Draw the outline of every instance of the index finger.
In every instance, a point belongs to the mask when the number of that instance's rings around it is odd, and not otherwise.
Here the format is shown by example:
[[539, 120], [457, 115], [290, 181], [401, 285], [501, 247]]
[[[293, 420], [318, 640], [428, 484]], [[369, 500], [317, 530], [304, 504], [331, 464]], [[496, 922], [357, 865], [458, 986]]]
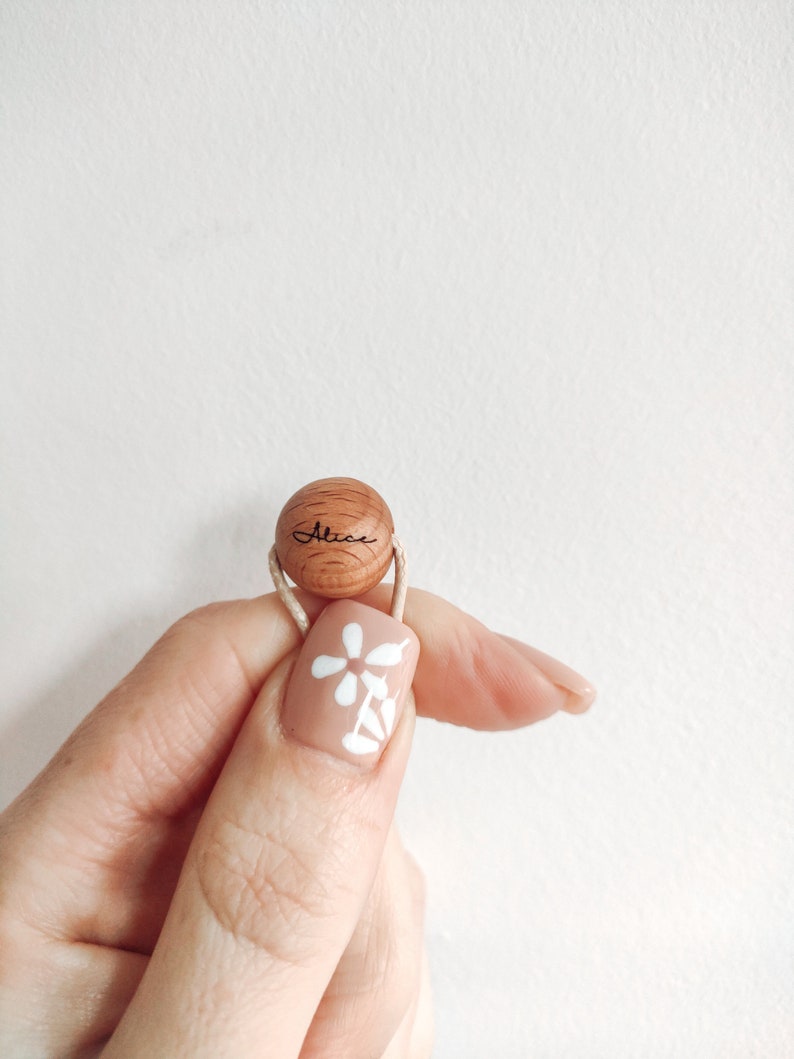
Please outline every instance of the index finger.
[[[70, 792], [70, 801], [82, 787], [91, 817], [103, 803], [118, 817], [120, 809], [170, 816], [184, 811], [212, 784], [263, 682], [279, 661], [300, 645], [301, 636], [275, 592], [251, 599], [211, 604], [189, 613], [172, 626], [135, 667], [85, 719], [34, 784], [27, 797], [38, 798], [53, 781]], [[528, 725], [561, 710], [580, 713], [596, 695], [586, 679], [528, 645], [497, 634], [450, 603], [428, 592], [412, 588], [408, 593], [404, 621], [417, 633], [422, 649], [413, 684], [418, 715], [482, 730], [501, 730]], [[390, 586], [384, 584], [361, 599], [386, 611]], [[301, 598], [311, 618], [318, 616], [326, 602], [304, 594]]]

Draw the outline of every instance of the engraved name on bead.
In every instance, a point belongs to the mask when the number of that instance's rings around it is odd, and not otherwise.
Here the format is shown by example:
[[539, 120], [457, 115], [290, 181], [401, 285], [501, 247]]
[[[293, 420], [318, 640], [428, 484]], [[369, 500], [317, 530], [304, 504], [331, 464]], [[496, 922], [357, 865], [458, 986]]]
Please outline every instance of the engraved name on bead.
[[378, 584], [388, 570], [393, 554], [392, 536], [394, 531], [392, 515], [386, 503], [373, 488], [355, 479], [339, 477], [318, 480], [302, 488], [287, 501], [279, 517], [276, 529], [276, 550], [283, 569], [297, 585], [313, 593], [330, 598], [345, 598], [357, 596]]
[[324, 530], [320, 530], [320, 523], [318, 520], [310, 534], [306, 531], [294, 530], [291, 536], [302, 545], [314, 540], [327, 543], [359, 543], [372, 544], [377, 542], [377, 538], [368, 538], [365, 536], [358, 538], [348, 535], [342, 536], [331, 531], [330, 527], [326, 526]]

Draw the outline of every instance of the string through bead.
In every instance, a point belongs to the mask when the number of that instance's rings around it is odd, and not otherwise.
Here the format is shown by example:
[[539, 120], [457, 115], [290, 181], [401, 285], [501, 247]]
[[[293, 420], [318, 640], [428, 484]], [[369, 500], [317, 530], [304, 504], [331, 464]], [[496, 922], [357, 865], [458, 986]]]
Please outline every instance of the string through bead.
[[[274, 544], [271, 548], [268, 557], [270, 573], [278, 595], [298, 627], [303, 637], [307, 636], [311, 623], [305, 610], [286, 579]], [[392, 538], [395, 577], [390, 610], [391, 616], [397, 620], [402, 622], [407, 591], [407, 560], [405, 548], [395, 533]]]
[[402, 623], [407, 590], [407, 561], [405, 549], [400, 539], [394, 534], [392, 538], [395, 568], [395, 578], [391, 606], [391, 616]]
[[305, 610], [300, 603], [288, 583], [282, 569], [274, 544], [271, 548], [269, 554], [269, 568], [277, 593], [297, 625], [303, 637], [307, 636], [310, 626], [310, 620]]

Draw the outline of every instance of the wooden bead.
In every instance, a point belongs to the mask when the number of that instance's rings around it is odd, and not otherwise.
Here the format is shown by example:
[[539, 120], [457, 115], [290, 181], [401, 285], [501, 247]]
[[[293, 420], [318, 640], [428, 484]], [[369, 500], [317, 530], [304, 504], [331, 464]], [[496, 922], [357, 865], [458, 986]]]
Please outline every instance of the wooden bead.
[[287, 501], [278, 519], [276, 530], [276, 551], [283, 569], [296, 584], [312, 593], [331, 598], [345, 598], [360, 595], [380, 582], [389, 567], [393, 553], [392, 537], [394, 528], [391, 512], [379, 494], [365, 483], [352, 478], [337, 477], [318, 480], [303, 487]]

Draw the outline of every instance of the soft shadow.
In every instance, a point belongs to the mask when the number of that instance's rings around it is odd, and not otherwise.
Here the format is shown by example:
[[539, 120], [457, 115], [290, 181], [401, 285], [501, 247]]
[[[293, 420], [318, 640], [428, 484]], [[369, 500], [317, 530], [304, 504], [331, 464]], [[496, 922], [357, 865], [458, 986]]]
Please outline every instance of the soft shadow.
[[0, 809], [6, 806], [39, 772], [78, 723], [135, 664], [178, 616], [209, 601], [252, 596], [272, 590], [266, 563], [279, 509], [267, 501], [253, 500], [232, 512], [227, 512], [199, 528], [192, 540], [178, 549], [174, 558], [172, 583], [148, 611], [132, 616], [100, 637], [74, 664], [51, 681], [44, 692], [21, 704], [17, 713], [0, 731]]

